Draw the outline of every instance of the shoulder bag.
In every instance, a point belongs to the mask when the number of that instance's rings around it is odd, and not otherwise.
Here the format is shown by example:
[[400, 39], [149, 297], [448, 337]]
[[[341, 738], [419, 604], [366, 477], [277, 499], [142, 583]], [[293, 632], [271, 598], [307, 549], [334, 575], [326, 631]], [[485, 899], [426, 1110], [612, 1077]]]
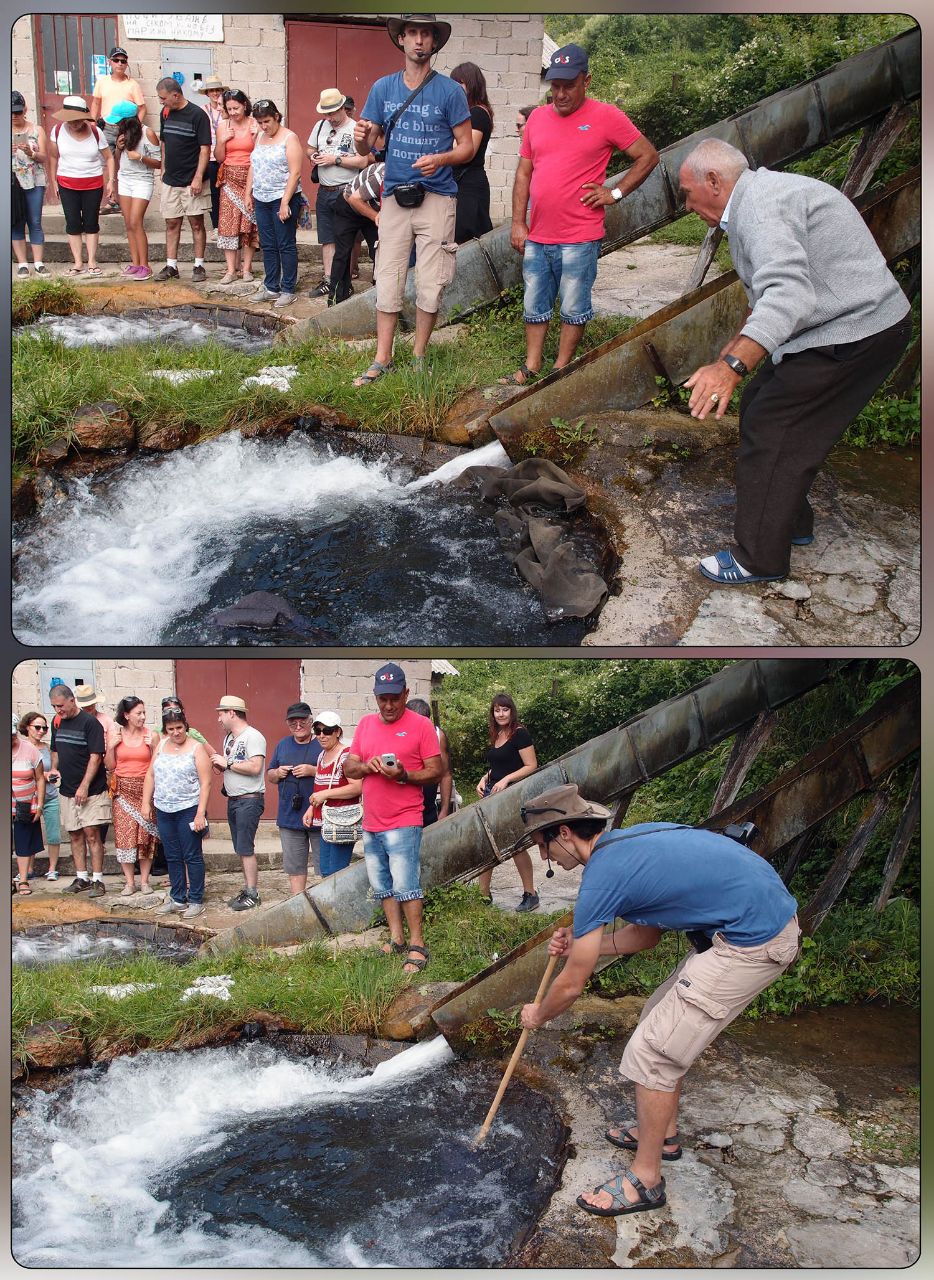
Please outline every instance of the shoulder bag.
[[[362, 825], [363, 807], [362, 803], [339, 805], [328, 805], [326, 801], [322, 806], [322, 821], [321, 838], [333, 844], [354, 844], [362, 835]], [[338, 756], [333, 763], [328, 787], [329, 791], [334, 783], [334, 776], [339, 765], [348, 753], [346, 752]]]

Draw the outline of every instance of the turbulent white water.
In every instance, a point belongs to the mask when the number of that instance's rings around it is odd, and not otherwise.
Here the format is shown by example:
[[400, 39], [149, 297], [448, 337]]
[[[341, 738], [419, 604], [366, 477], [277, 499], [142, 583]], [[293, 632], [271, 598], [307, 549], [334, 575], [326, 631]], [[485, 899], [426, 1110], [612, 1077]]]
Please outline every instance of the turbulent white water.
[[83, 959], [133, 951], [136, 947], [132, 940], [118, 936], [108, 937], [98, 937], [82, 933], [72, 933], [63, 938], [54, 940], [46, 938], [14, 935], [12, 942], [12, 960], [14, 964], [34, 965]]
[[76, 480], [66, 509], [51, 510], [45, 525], [32, 525], [27, 539], [15, 545], [24, 555], [19, 584], [14, 593], [14, 628], [19, 639], [28, 644], [159, 643], [172, 633], [172, 618], [195, 608], [230, 566], [254, 527], [267, 533], [279, 523], [303, 517], [317, 529], [338, 521], [359, 508], [412, 501], [392, 478], [389, 462], [367, 463], [352, 457], [330, 457], [297, 432], [284, 442], [250, 441], [232, 431], [215, 440], [162, 457], [137, 461], [125, 470], [122, 481]]
[[471, 466], [494, 466], [506, 469], [512, 466], [512, 462], [499, 440], [495, 440], [480, 448], [460, 455], [443, 464], [429, 474], [409, 482], [405, 487], [411, 491], [416, 491], [436, 483], [447, 483]]
[[189, 318], [173, 317], [168, 313], [163, 317], [145, 317], [125, 315], [54, 317], [44, 317], [31, 327], [31, 332], [38, 334], [46, 333], [70, 349], [84, 346], [107, 347], [137, 342], [167, 341], [192, 345], [202, 344], [213, 338], [226, 345], [259, 350], [272, 344], [272, 336], [265, 338], [249, 335], [243, 329], [223, 326], [214, 327]]
[[171, 1178], [171, 1171], [221, 1149], [229, 1135], [260, 1118], [269, 1125], [328, 1106], [337, 1095], [374, 1093], [388, 1084], [398, 1091], [445, 1064], [454, 1056], [442, 1037], [404, 1052], [367, 1075], [359, 1066], [290, 1059], [263, 1045], [175, 1054], [144, 1053], [115, 1061], [106, 1073], [84, 1072], [75, 1086], [57, 1095], [35, 1094], [29, 1113], [14, 1120], [14, 1257], [23, 1266], [173, 1267], [200, 1266], [248, 1267], [373, 1266], [385, 1260], [366, 1233], [349, 1231], [326, 1243], [312, 1238], [304, 1245], [247, 1220], [240, 1226], [222, 1225], [197, 1215], [177, 1231], [169, 1227], [169, 1204], [153, 1195], [153, 1187]]

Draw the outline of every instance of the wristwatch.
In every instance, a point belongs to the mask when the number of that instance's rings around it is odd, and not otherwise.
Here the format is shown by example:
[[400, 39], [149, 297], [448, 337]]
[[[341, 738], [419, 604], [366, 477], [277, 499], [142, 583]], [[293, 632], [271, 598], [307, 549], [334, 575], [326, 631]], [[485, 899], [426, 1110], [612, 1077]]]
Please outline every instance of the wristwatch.
[[342, 155], [338, 154], [335, 158], [335, 165], [339, 167], [343, 165], [343, 160]]
[[737, 357], [729, 353], [720, 357], [738, 376], [742, 378], [747, 376], [749, 371], [744, 362]]
[[227, 760], [225, 766], [225, 771], [228, 771], [232, 769], [232, 765], [233, 761], [231, 760]]
[[621, 201], [623, 197], [623, 193], [619, 187], [615, 187], [611, 189], [611, 195], [615, 203]]

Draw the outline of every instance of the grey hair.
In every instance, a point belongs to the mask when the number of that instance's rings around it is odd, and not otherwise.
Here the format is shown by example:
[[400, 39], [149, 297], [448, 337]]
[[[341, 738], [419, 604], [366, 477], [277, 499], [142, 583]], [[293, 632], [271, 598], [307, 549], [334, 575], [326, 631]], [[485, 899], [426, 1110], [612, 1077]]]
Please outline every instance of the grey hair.
[[735, 181], [749, 166], [746, 156], [734, 146], [718, 138], [707, 138], [700, 143], [688, 154], [683, 163], [697, 179], [703, 179], [708, 172], [715, 172], [728, 181]]
[[182, 95], [183, 91], [181, 86], [174, 77], [162, 77], [157, 83], [156, 88], [157, 92], [161, 90], [166, 93], [177, 92]]

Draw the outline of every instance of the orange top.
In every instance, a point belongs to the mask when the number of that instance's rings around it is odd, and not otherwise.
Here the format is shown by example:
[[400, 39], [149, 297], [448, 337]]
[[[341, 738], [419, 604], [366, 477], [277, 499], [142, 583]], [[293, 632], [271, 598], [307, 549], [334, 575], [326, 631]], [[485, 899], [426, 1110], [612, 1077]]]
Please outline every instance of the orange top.
[[117, 777], [144, 777], [150, 765], [152, 754], [152, 738], [151, 731], [147, 731], [146, 735], [140, 743], [132, 745], [122, 739], [115, 747], [115, 768], [114, 772]]
[[245, 166], [249, 165], [252, 151], [256, 140], [256, 131], [245, 131], [240, 134], [235, 134], [227, 140], [225, 155], [225, 164], [236, 166]]

